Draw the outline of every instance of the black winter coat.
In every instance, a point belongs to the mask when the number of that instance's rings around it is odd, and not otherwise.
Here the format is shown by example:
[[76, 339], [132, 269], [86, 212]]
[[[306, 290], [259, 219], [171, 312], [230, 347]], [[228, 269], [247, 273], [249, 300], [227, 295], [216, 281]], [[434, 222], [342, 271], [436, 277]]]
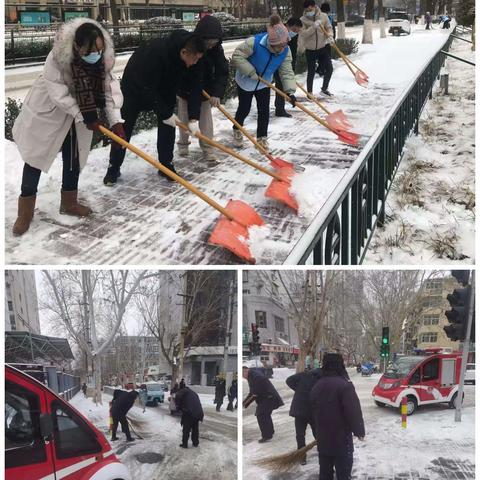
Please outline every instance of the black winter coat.
[[257, 415], [264, 413], [264, 411], [269, 413], [274, 410], [284, 405], [283, 401], [275, 388], [268, 378], [262, 373], [254, 369], [250, 369], [248, 375], [248, 382], [250, 391], [249, 393], [256, 396], [257, 409], [256, 412]]
[[353, 449], [353, 443], [352, 434], [358, 437], [365, 437], [365, 431], [363, 418], [360, 403], [353, 384], [345, 378], [340, 376], [323, 376], [315, 384], [310, 395], [310, 400], [312, 405], [318, 443], [317, 447], [319, 455], [330, 456], [338, 456], [346, 454], [348, 448]]
[[194, 420], [203, 421], [204, 415], [203, 409], [199, 398], [198, 394], [189, 388], [188, 387], [184, 387], [177, 392], [175, 396], [175, 402], [178, 409], [182, 411], [182, 413], [188, 415]]
[[226, 393], [226, 384], [225, 380], [219, 379], [218, 378], [215, 382], [215, 403], [222, 402], [223, 404], [223, 398], [225, 397]]
[[[193, 34], [184, 30], [176, 30], [168, 38], [157, 38], [138, 48], [133, 54], [126, 65], [121, 82], [122, 92], [125, 97], [132, 97], [136, 100], [143, 110], [154, 110], [162, 120], [169, 118], [174, 112], [176, 101], [176, 92], [180, 83], [184, 89], [197, 103], [201, 101], [201, 72], [196, 64], [188, 69], [180, 57], [180, 52], [186, 42]], [[189, 109], [190, 118], [200, 118], [192, 116]]]
[[115, 395], [116, 390], [114, 393], [114, 399], [112, 405], [112, 417], [120, 417], [125, 416], [132, 407], [136, 400], [138, 395], [135, 391], [125, 392], [119, 391], [122, 393]]
[[291, 376], [286, 379], [286, 383], [291, 389], [295, 391], [291, 405], [289, 415], [293, 417], [305, 418], [308, 419], [312, 417], [312, 405], [310, 399], [310, 394], [313, 387], [320, 377], [321, 373], [320, 369], [315, 369], [317, 370], [298, 373]]
[[229, 389], [228, 394], [229, 401], [231, 401], [231, 402], [237, 398], [237, 381], [235, 380], [233, 380]]

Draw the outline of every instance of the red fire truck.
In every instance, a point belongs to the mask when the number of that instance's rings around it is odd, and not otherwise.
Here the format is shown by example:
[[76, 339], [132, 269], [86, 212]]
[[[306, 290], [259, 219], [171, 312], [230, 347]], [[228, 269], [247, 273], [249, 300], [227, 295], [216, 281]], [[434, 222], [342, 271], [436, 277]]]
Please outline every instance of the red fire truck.
[[382, 407], [389, 406], [400, 407], [403, 398], [407, 397], [407, 414], [411, 415], [419, 406], [436, 403], [446, 403], [453, 409], [456, 405], [461, 369], [461, 352], [455, 352], [446, 353], [441, 349], [426, 349], [413, 356], [403, 356], [399, 358], [390, 365], [373, 390], [372, 395], [377, 406]]
[[131, 480], [130, 474], [124, 465], [117, 459], [104, 435], [78, 411], [39, 381], [15, 368], [7, 365], [5, 371], [5, 480]]

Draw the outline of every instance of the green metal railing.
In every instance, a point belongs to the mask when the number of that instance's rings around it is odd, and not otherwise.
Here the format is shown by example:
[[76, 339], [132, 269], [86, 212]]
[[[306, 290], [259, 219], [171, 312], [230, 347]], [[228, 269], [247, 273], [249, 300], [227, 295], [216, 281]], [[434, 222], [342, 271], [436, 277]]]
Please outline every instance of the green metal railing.
[[392, 109], [391, 113], [382, 130], [377, 131], [371, 138], [344, 178], [333, 192], [329, 199], [290, 254], [285, 263], [290, 264], [304, 264], [313, 253], [313, 263], [321, 265], [356, 265], [362, 262], [376, 226], [385, 223], [385, 201], [402, 158], [405, 142], [412, 132], [418, 133], [419, 118], [427, 100], [432, 98], [432, 90], [441, 68], [444, 64], [446, 56], [441, 50], [448, 50], [453, 39], [450, 35], [447, 40], [412, 84], [405, 92]]

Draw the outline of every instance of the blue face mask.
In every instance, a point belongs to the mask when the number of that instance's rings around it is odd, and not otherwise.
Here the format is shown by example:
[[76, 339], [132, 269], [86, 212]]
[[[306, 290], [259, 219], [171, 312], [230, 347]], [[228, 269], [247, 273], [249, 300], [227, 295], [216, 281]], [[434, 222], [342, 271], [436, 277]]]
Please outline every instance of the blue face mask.
[[298, 35], [298, 33], [297, 32], [289, 31], [289, 35], [290, 39], [292, 39]]
[[314, 11], [308, 11], [307, 13], [306, 11], [306, 16], [309, 17], [314, 17], [316, 12]]
[[81, 56], [82, 60], [89, 64], [95, 64], [100, 60], [102, 56], [102, 52], [91, 52], [90, 54], [86, 56]]

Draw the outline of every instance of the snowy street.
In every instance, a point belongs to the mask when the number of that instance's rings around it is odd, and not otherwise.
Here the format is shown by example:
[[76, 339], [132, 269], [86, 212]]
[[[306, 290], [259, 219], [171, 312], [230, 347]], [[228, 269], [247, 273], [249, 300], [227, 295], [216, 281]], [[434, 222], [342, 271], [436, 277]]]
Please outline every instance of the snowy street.
[[[212, 395], [200, 395], [206, 419], [200, 425], [200, 444], [198, 448], [192, 448], [191, 444], [187, 450], [180, 448], [181, 434], [180, 417], [171, 416], [168, 409], [168, 402], [155, 407], [147, 407], [144, 414], [142, 407], [134, 406], [128, 414], [128, 418], [134, 429], [133, 436], [136, 442], [126, 443], [124, 434], [118, 431], [119, 440], [111, 443], [116, 455], [126, 466], [134, 479], [157, 480], [167, 478], [173, 480], [233, 480], [237, 478], [237, 417], [236, 412], [225, 411], [225, 402], [221, 411], [216, 413]], [[95, 406], [91, 398], [85, 398], [80, 392], [71, 401], [72, 405], [83, 413], [109, 440], [108, 425], [108, 403], [111, 399], [110, 395], [103, 394], [104, 406]], [[213, 464], [217, 467], [211, 470], [208, 466]], [[144, 438], [139, 440], [137, 433]], [[153, 454], [150, 459], [148, 454]]]
[[[352, 480], [451, 480], [456, 479], [471, 480], [475, 479], [475, 386], [465, 385], [465, 398], [461, 423], [454, 423], [454, 412], [444, 404], [422, 406], [412, 415], [408, 417], [406, 429], [402, 429], [400, 412], [393, 408], [378, 408], [370, 395], [380, 376], [363, 377], [353, 369], [347, 369], [354, 384], [362, 406], [366, 435], [364, 443], [354, 439], [354, 459]], [[308, 453], [306, 466], [299, 466], [289, 474], [273, 474], [255, 465], [254, 460], [289, 452], [296, 449], [294, 419], [288, 415], [293, 393], [284, 382], [287, 377], [294, 374], [294, 369], [274, 369], [273, 383], [286, 405], [273, 412], [272, 419], [276, 430], [272, 441], [262, 445], [256, 443], [260, 435], [254, 412], [254, 406], [244, 409], [243, 432], [244, 445], [243, 456], [245, 479], [272, 480], [312, 480], [318, 478], [318, 458], [315, 448]], [[306, 442], [311, 442], [313, 438], [309, 429]], [[248, 386], [244, 380], [244, 397], [248, 391]]]
[[[189, 158], [175, 157], [177, 172], [223, 206], [231, 199], [240, 199], [252, 206], [262, 217], [268, 226], [251, 239], [250, 248], [259, 264], [282, 264], [314, 218], [321, 213], [322, 207], [372, 134], [382, 126], [385, 117], [404, 90], [445, 42], [447, 32], [440, 30], [427, 31], [415, 27], [411, 36], [380, 38], [376, 30], [374, 45], [360, 45], [358, 53], [351, 58], [370, 75], [370, 85], [366, 90], [355, 83], [350, 72], [342, 62], [335, 61], [331, 89], [336, 96], [324, 102], [332, 110], [342, 109], [353, 124], [353, 131], [361, 135], [359, 147], [349, 147], [301, 111], [291, 109], [292, 119], [271, 117], [269, 141], [273, 154], [304, 167], [305, 171], [295, 177], [291, 188], [300, 206], [299, 216], [276, 201], [263, 197], [270, 181], [269, 177], [222, 153], [217, 155], [217, 162], [204, 159], [196, 141], [191, 145]], [[80, 178], [79, 194], [94, 209], [94, 215], [85, 220], [58, 214], [61, 162], [59, 158], [48, 175], [42, 175], [34, 220], [28, 232], [19, 239], [12, 236], [11, 230], [16, 214], [16, 204], [23, 164], [15, 145], [6, 141], [6, 263], [14, 264], [234, 264], [240, 261], [223, 248], [208, 244], [208, 238], [219, 218], [216, 211], [180, 186], [159, 178], [154, 169], [139, 158], [128, 152], [119, 183], [111, 189], [101, 183], [108, 161], [108, 148], [99, 148], [92, 151], [87, 165]], [[217, 141], [232, 147], [231, 124], [217, 110], [214, 114]], [[156, 130], [142, 132], [132, 138], [132, 143], [156, 158]], [[245, 142], [241, 153], [265, 166], [268, 162], [252, 147]], [[244, 126], [253, 133], [256, 125], [256, 112], [254, 107]], [[227, 102], [226, 109], [234, 113], [237, 105], [235, 100]], [[318, 92], [321, 86], [317, 77], [313, 92]], [[319, 114], [319, 108], [309, 103], [308, 107]], [[297, 80], [304, 84], [304, 75]]]

